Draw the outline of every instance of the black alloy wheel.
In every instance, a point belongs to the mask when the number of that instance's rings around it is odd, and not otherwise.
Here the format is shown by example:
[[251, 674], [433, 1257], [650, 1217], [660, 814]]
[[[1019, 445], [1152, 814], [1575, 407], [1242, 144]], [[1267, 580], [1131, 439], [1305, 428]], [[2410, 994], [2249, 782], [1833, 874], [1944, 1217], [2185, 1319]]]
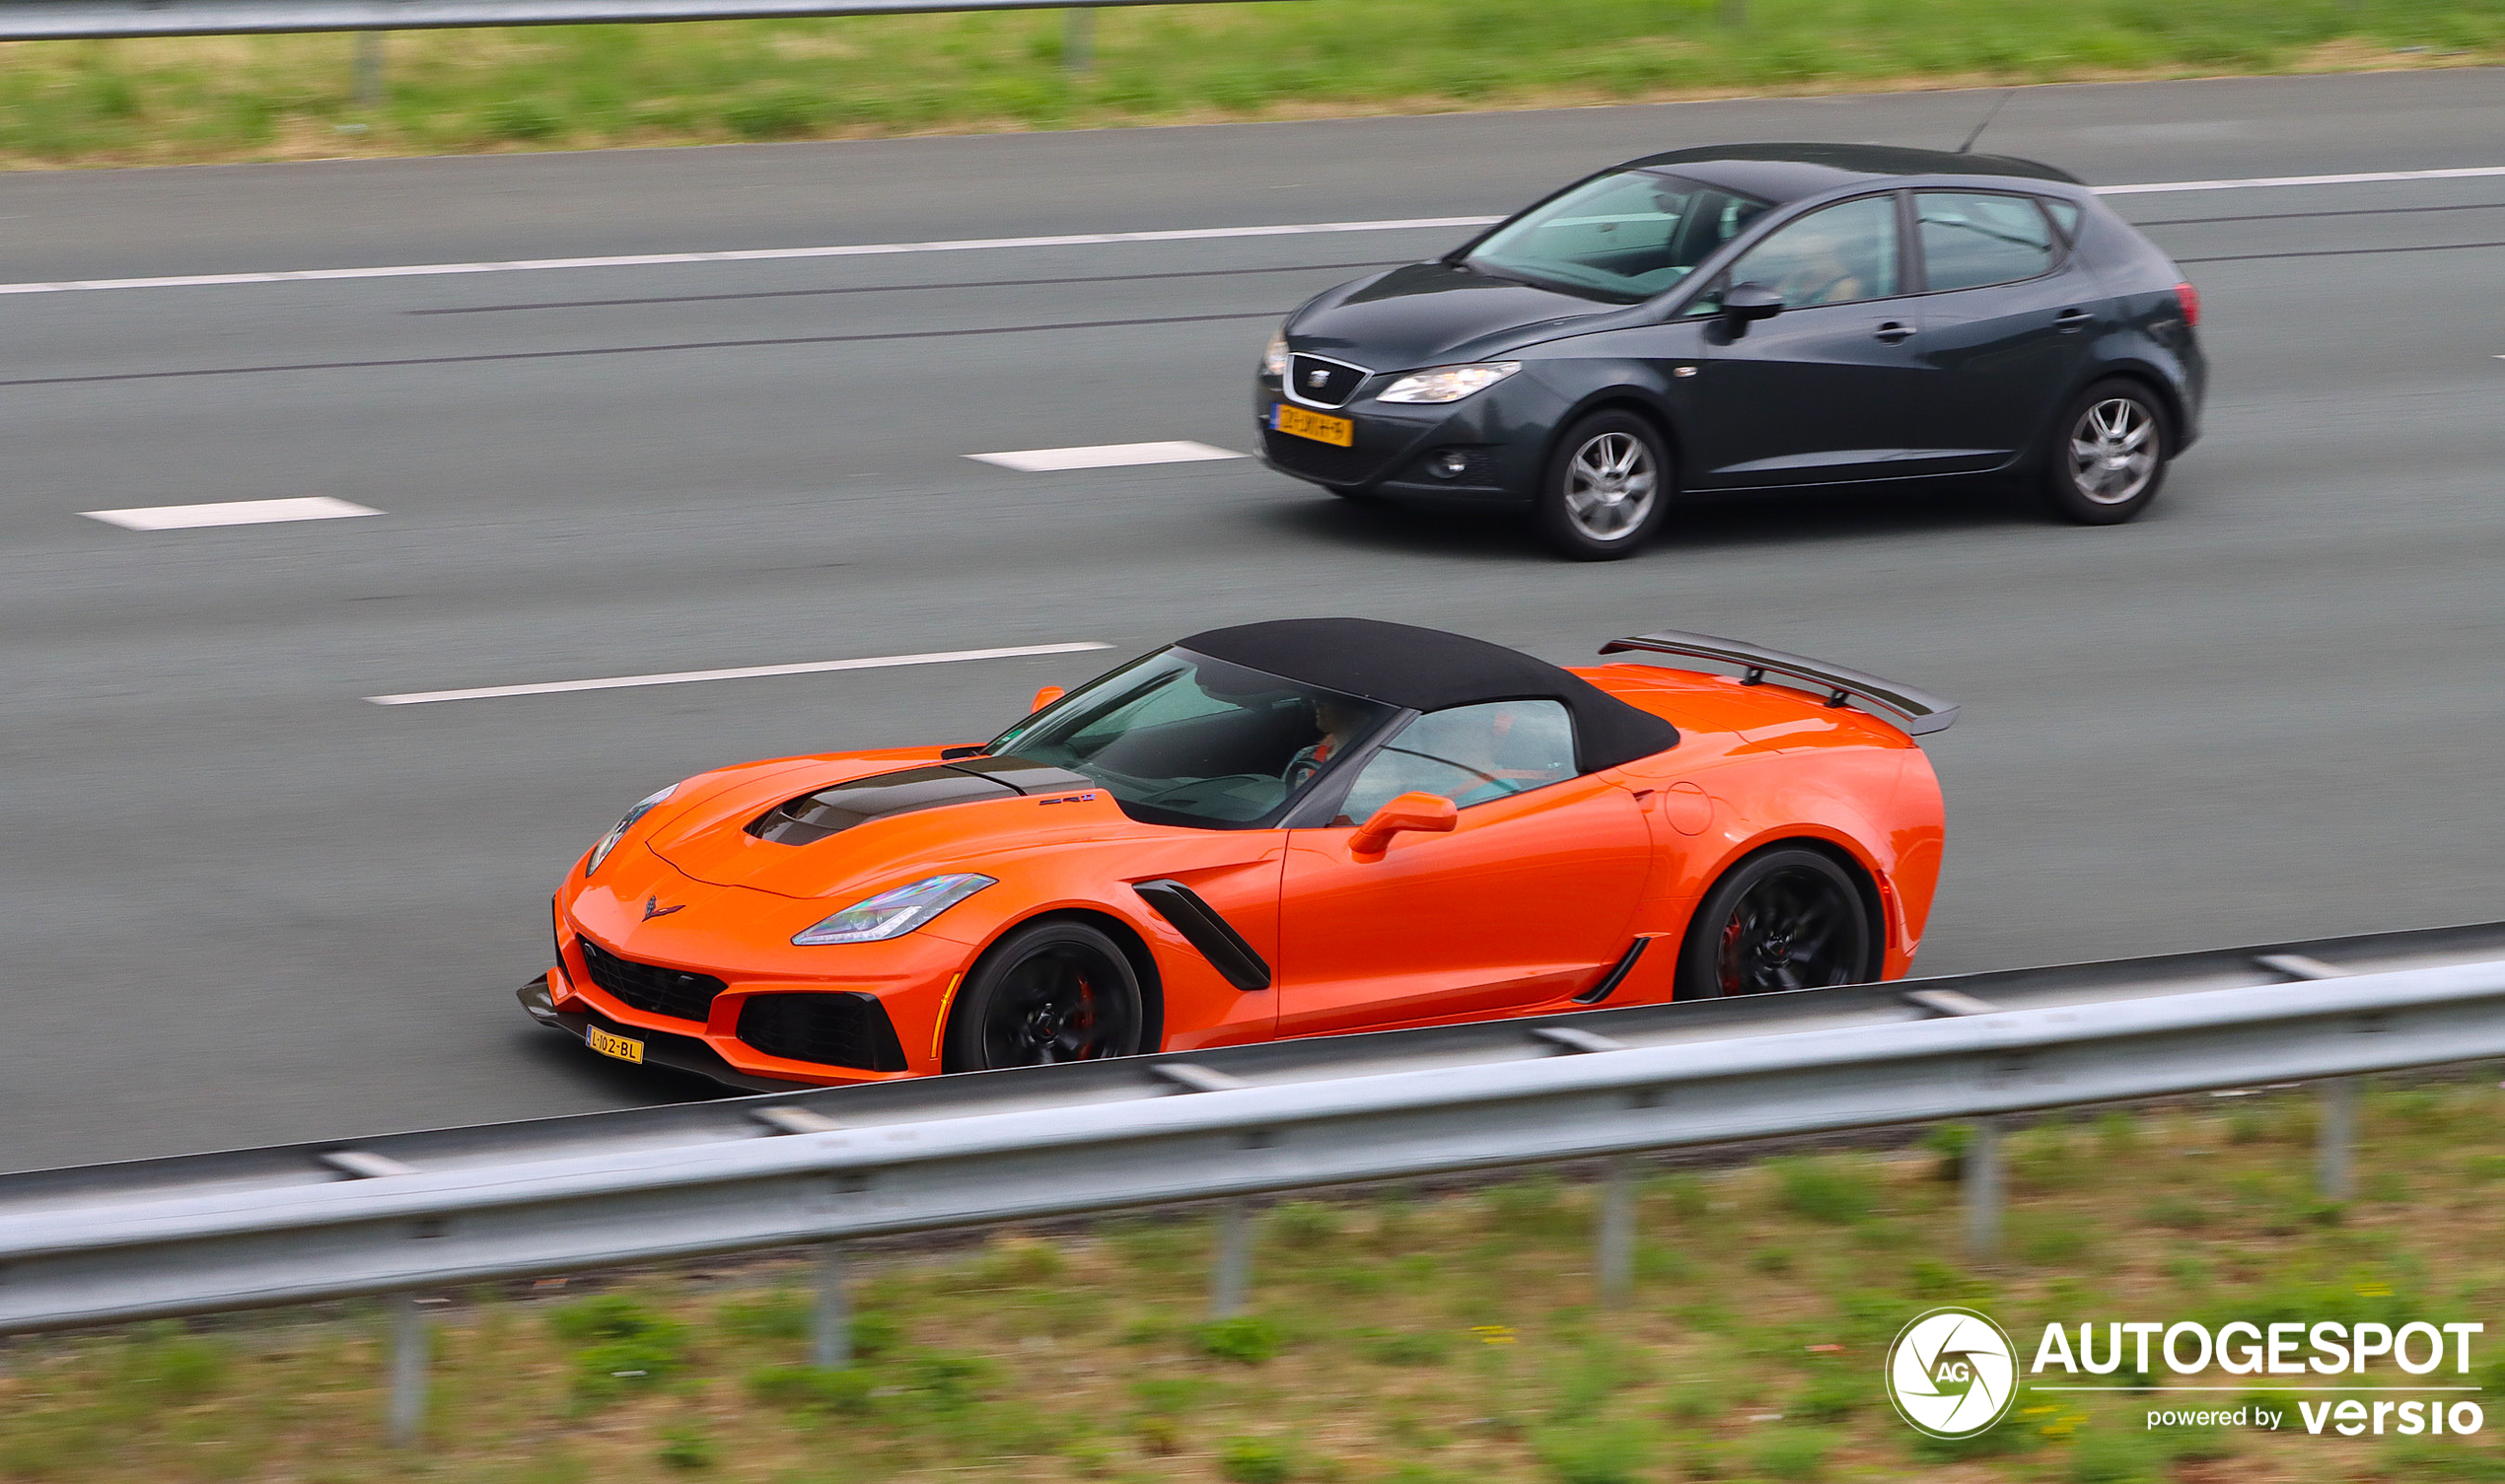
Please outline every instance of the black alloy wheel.
[[1554, 448], [1539, 493], [1534, 516], [1545, 540], [1561, 554], [1577, 560], [1611, 560], [1629, 555], [1640, 547], [1664, 520], [1675, 486], [1670, 454], [1658, 430], [1645, 418], [1624, 410], [1604, 410], [1573, 425]]
[[2153, 501], [2163, 484], [2174, 446], [2174, 432], [2163, 403], [2141, 384], [2116, 379], [2100, 383], [2081, 393], [2055, 425], [2040, 470], [2045, 498], [2056, 517], [2080, 525], [2114, 525], [2132, 520]]
[[1044, 1065], [1130, 1055], [1141, 1050], [1142, 995], [1136, 972], [1123, 951], [1107, 934], [1079, 922], [1048, 921], [1018, 929], [993, 948], [967, 976], [950, 1016], [945, 1040], [944, 1070], [966, 1071]]
[[1877, 976], [1878, 937], [1859, 888], [1843, 867], [1822, 851], [1780, 846], [1743, 861], [1710, 891], [1692, 921], [1681, 952], [1676, 998], [1711, 998], [1858, 983]]

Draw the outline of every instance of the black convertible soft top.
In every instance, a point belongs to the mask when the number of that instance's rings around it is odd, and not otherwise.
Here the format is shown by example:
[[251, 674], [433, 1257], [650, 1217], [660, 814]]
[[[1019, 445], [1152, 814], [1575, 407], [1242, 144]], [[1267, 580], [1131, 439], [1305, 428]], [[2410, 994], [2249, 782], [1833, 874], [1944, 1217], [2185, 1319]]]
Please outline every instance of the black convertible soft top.
[[1181, 649], [1264, 672], [1423, 712], [1496, 701], [1540, 698], [1561, 702], [1574, 718], [1579, 766], [1587, 772], [1620, 765], [1674, 747], [1679, 738], [1671, 723], [1610, 696], [1589, 682], [1553, 665], [1486, 641], [1441, 631], [1371, 619], [1341, 617], [1276, 620], [1206, 631], [1179, 641]]

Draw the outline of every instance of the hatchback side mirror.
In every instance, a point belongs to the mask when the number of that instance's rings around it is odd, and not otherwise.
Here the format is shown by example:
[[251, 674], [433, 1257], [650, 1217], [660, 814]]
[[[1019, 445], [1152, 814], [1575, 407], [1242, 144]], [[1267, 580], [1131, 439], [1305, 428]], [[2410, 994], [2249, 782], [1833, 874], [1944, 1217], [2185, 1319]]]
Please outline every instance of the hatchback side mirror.
[[1722, 297], [1721, 315], [1734, 333], [1743, 333], [1748, 323], [1768, 318], [1782, 312], [1786, 304], [1782, 295], [1759, 283], [1745, 282], [1730, 287]]
[[1038, 713], [1058, 700], [1066, 693], [1065, 688], [1057, 685], [1044, 685], [1036, 692], [1031, 705], [1030, 715]]
[[1396, 797], [1377, 810], [1351, 839], [1351, 852], [1360, 856], [1380, 856], [1394, 835], [1404, 831], [1427, 832], [1451, 832], [1458, 824], [1458, 810], [1451, 798], [1424, 792], [1410, 792]]

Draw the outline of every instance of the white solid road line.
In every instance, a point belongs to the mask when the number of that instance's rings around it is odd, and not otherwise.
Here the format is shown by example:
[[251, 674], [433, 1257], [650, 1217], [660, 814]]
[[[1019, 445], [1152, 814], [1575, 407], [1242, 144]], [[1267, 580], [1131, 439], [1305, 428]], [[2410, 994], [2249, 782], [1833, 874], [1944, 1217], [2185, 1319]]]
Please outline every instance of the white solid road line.
[[[0, 295], [13, 295], [441, 276], [567, 269], [654, 266], [987, 250], [1482, 227], [1503, 219], [1494, 215], [1273, 225], [1158, 231], [537, 259], [0, 284]], [[2288, 186], [2352, 184], [2505, 177], [2505, 166], [2430, 170], [2141, 183], [2092, 187], [2102, 194], [2118, 195]]]
[[2358, 184], [2484, 177], [2505, 176], [2505, 167], [2477, 167], [2417, 171], [2237, 178], [2095, 186], [2096, 193], [2110, 195], [2201, 191], [2225, 189]]
[[1244, 459], [1247, 455], [1191, 441], [1146, 443], [1032, 450], [968, 455], [965, 458], [1023, 472], [1088, 469], [1138, 465]]
[[123, 279], [0, 284], [0, 295], [457, 275], [563, 269], [651, 266], [1128, 244], [1485, 226], [1501, 219], [1494, 217], [1436, 218], [924, 242], [522, 260], [403, 265]]
[[335, 519], [381, 515], [382, 511], [330, 497], [306, 497], [80, 512], [91, 519], [132, 530], [159, 530]]
[[364, 697], [372, 703], [390, 706], [676, 684], [728, 679], [776, 676], [1088, 652], [1111, 647], [1101, 642], [1074, 642], [1041, 645], [876, 657], [798, 664], [609, 677], [578, 680]]

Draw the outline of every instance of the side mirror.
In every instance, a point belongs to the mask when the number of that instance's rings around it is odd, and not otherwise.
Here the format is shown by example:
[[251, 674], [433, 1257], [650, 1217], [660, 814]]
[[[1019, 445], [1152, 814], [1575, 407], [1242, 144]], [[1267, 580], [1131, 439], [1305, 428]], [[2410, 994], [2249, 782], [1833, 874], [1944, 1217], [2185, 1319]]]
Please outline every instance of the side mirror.
[[1744, 282], [1733, 286], [1723, 294], [1721, 316], [1734, 334], [1743, 333], [1748, 323], [1768, 318], [1782, 312], [1786, 304], [1782, 295], [1759, 283]]
[[1065, 688], [1057, 685], [1046, 685], [1039, 688], [1035, 694], [1029, 715], [1038, 713], [1058, 700], [1066, 693]]
[[1411, 792], [1397, 796], [1384, 805], [1361, 826], [1351, 840], [1351, 851], [1362, 856], [1381, 855], [1394, 835], [1405, 831], [1441, 833], [1453, 831], [1458, 823], [1458, 809], [1451, 799], [1426, 792]]

